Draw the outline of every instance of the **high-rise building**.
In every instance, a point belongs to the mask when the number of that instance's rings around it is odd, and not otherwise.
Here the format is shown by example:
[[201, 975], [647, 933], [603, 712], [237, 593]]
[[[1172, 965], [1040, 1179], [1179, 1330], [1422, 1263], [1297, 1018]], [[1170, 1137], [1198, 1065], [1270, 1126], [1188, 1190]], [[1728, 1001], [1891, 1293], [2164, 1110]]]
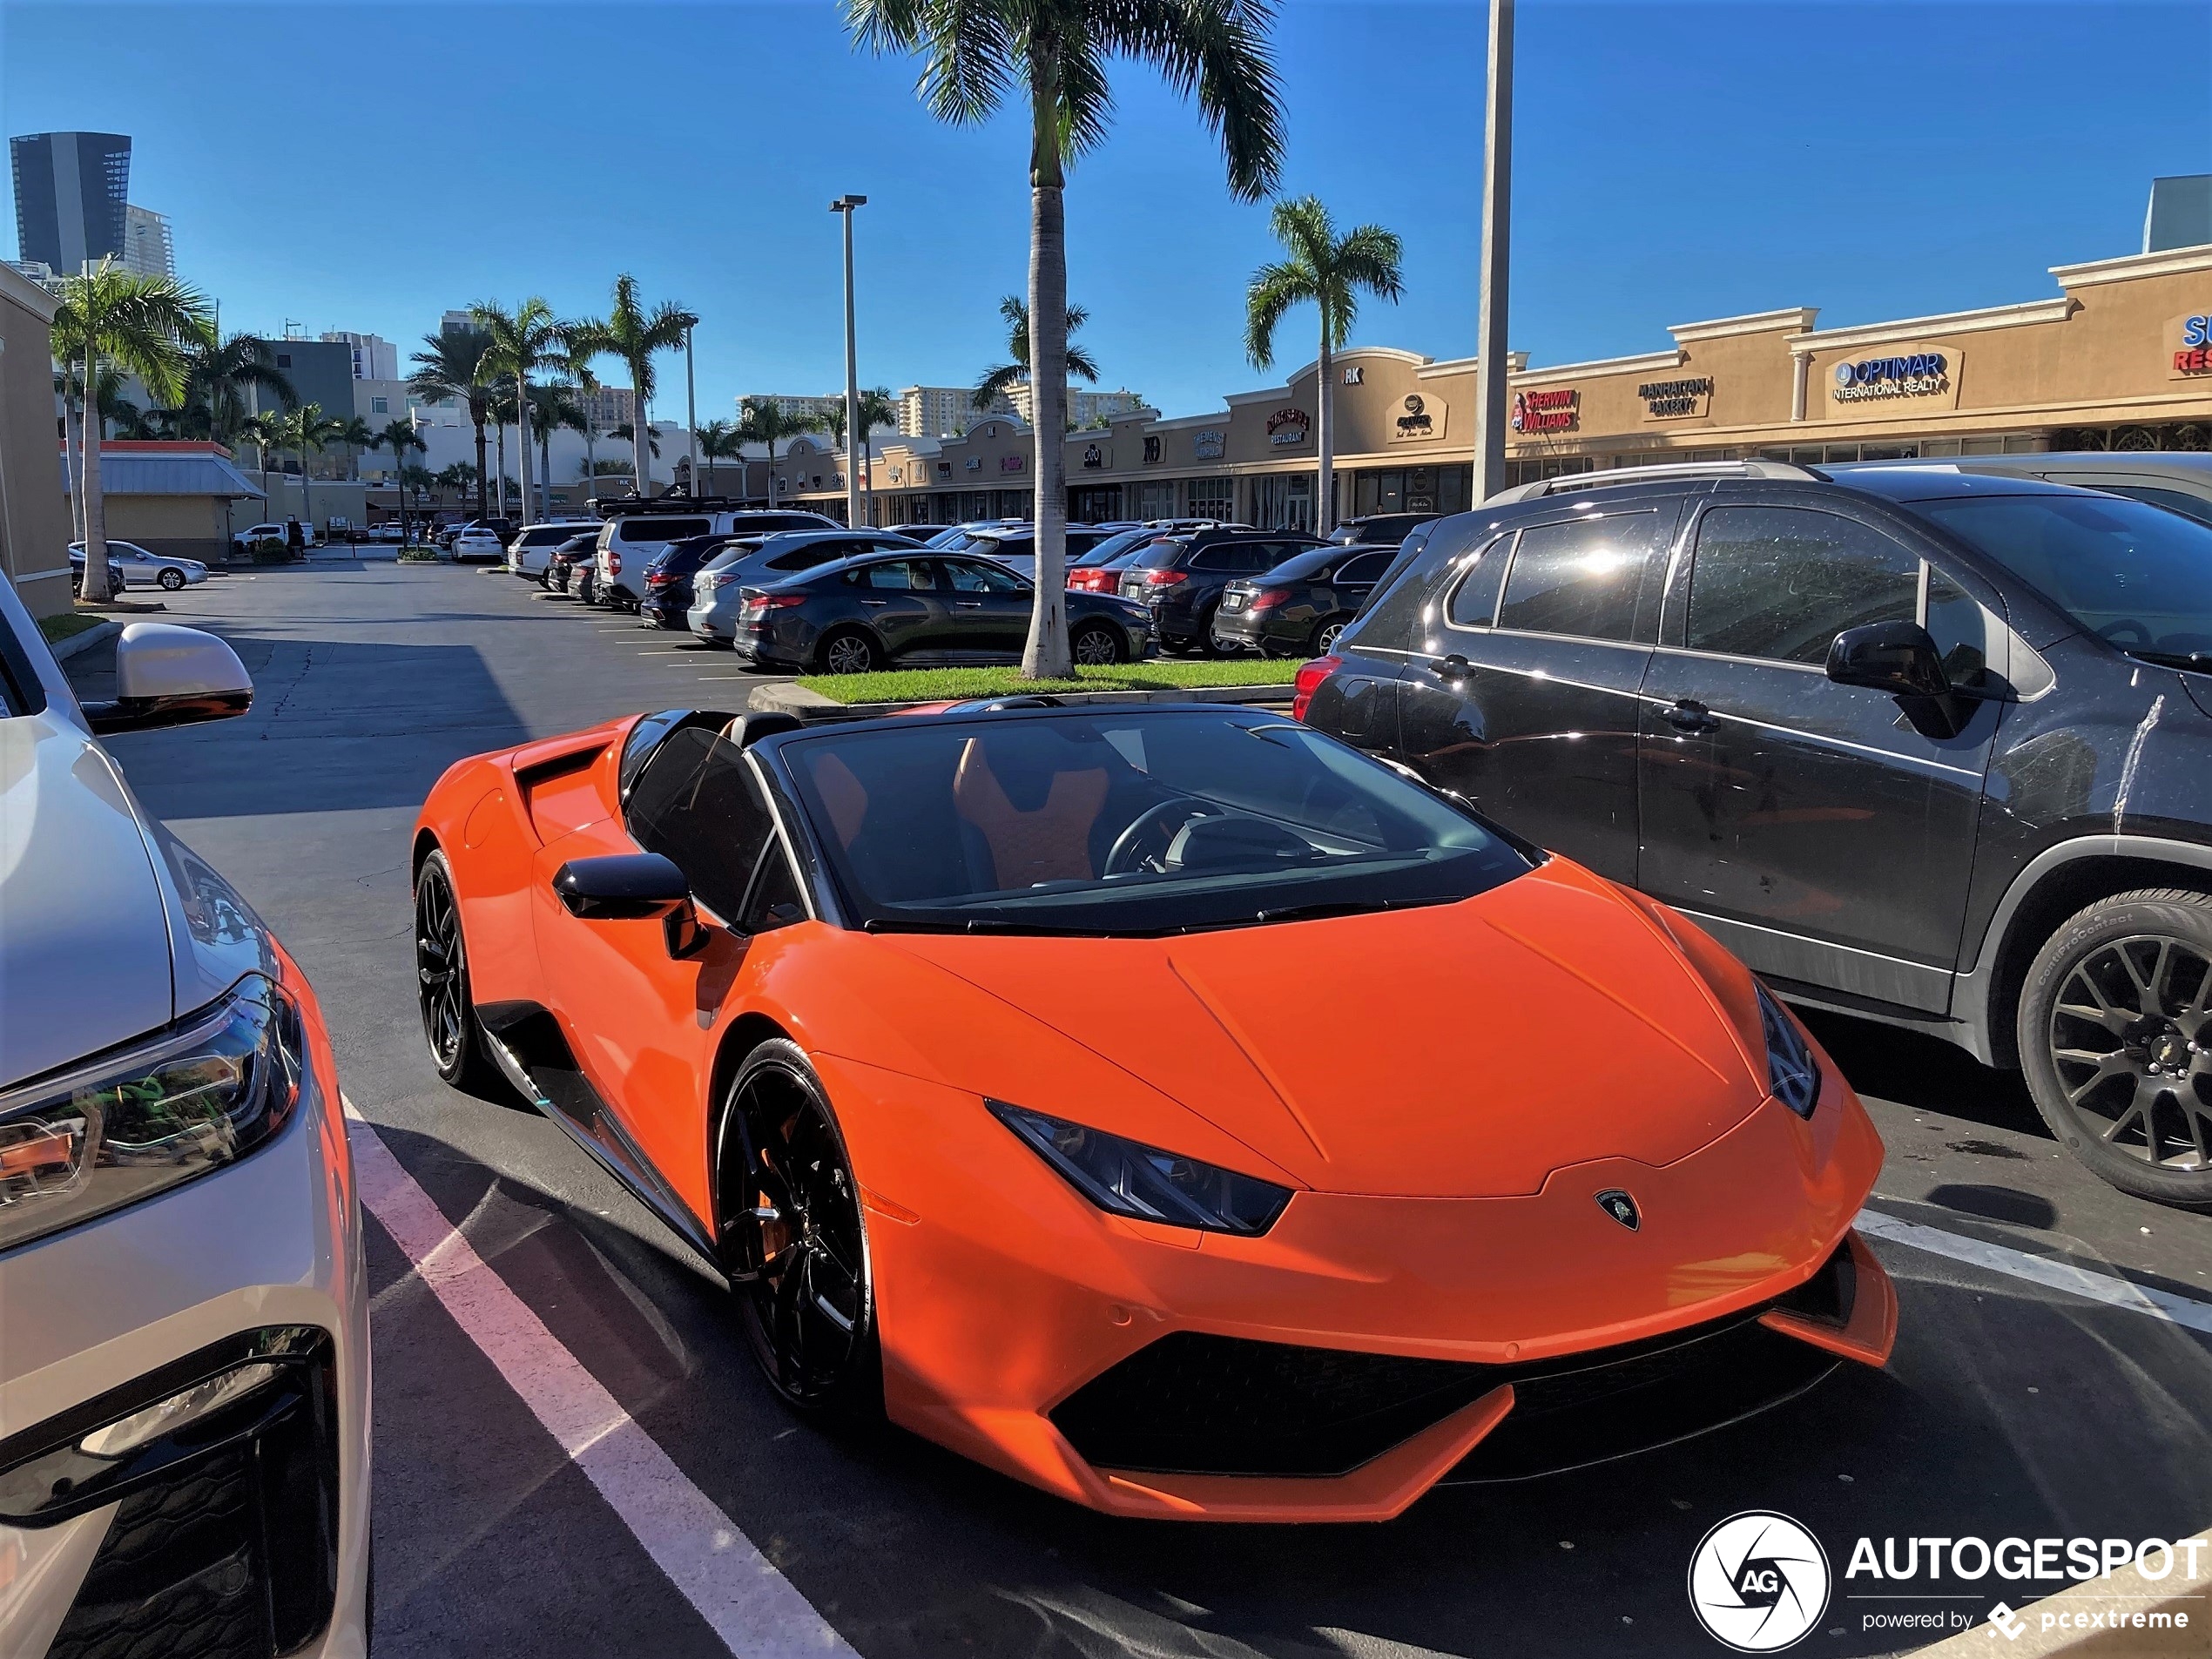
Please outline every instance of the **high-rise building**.
[[574, 400], [597, 433], [608, 433], [617, 427], [632, 423], [635, 411], [635, 397], [631, 388], [601, 385], [589, 393], [578, 392]]
[[169, 221], [164, 214], [133, 204], [126, 205], [125, 243], [120, 262], [125, 269], [144, 276], [171, 278], [175, 276], [173, 246]]
[[[1068, 394], [1067, 420], [1077, 428], [1087, 428], [1149, 406], [1142, 395], [1126, 389], [1103, 392], [1070, 388]], [[1008, 396], [1014, 411], [1028, 422], [1034, 424], [1031, 388], [1026, 381], [1010, 388]]]
[[746, 405], [774, 401], [786, 415], [826, 420], [833, 417], [832, 411], [844, 408], [844, 394], [840, 393], [821, 395], [766, 394], [743, 395], [737, 401], [740, 417]]
[[397, 346], [374, 334], [341, 331], [325, 331], [320, 336], [321, 341], [347, 344], [351, 353], [353, 377], [357, 381], [395, 381], [400, 379]]
[[126, 135], [89, 132], [51, 132], [10, 138], [10, 154], [20, 260], [41, 262], [64, 274], [78, 273], [87, 260], [125, 256], [132, 140]]
[[2143, 253], [2148, 253], [2212, 243], [2212, 174], [2198, 174], [2155, 178], [2144, 229]]
[[912, 386], [899, 392], [898, 430], [906, 436], [947, 437], [967, 431], [975, 421], [993, 415], [1008, 416], [1018, 413], [1011, 401], [1001, 395], [988, 409], [979, 411], [974, 407], [974, 388]]

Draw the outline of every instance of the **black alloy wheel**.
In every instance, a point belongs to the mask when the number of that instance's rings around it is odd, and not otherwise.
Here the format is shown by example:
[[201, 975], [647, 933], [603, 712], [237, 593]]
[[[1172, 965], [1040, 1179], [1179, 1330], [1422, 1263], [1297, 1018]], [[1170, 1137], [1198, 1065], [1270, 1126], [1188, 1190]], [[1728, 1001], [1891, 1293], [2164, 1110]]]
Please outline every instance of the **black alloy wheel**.
[[787, 1404], [805, 1413], [849, 1418], [873, 1418], [881, 1411], [880, 1366], [860, 1190], [840, 1129], [804, 1052], [787, 1040], [773, 1039], [753, 1049], [731, 1086], [720, 1136], [723, 1254], [755, 1356], [766, 1379]]
[[1340, 616], [1327, 618], [1317, 628], [1312, 642], [1314, 656], [1325, 656], [1333, 652], [1339, 638], [1347, 625], [1346, 620]]
[[2059, 1139], [2103, 1180], [2140, 1197], [2193, 1208], [2212, 1208], [2212, 897], [2186, 891], [2158, 890], [2121, 894], [2087, 907], [2059, 930], [2035, 957], [2023, 989], [2019, 1025], [2020, 1053], [2037, 1108]]
[[817, 653], [820, 671], [837, 676], [875, 671], [882, 666], [880, 650], [865, 631], [855, 627], [833, 630], [822, 640]]
[[459, 915], [449, 867], [442, 852], [433, 852], [418, 872], [415, 888], [415, 949], [419, 1004], [426, 1042], [440, 1077], [448, 1084], [473, 1091], [489, 1083], [491, 1069], [483, 1055], [478, 1035]]
[[173, 592], [183, 589], [186, 584], [186, 577], [182, 570], [173, 567], [165, 567], [159, 573], [157, 579], [158, 584], [163, 590]]
[[1070, 653], [1074, 664], [1088, 665], [1112, 665], [1123, 660], [1125, 651], [1118, 631], [1105, 624], [1094, 622], [1078, 625], [1070, 638]]

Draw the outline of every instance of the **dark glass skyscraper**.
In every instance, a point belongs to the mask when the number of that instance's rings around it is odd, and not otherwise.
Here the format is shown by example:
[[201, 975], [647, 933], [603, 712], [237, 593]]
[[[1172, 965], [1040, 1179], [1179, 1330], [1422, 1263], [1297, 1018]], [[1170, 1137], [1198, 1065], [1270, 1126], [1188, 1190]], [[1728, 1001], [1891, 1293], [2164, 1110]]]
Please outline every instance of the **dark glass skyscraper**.
[[127, 135], [92, 132], [55, 132], [11, 138], [10, 142], [20, 260], [41, 261], [61, 273], [75, 273], [85, 260], [124, 254], [132, 141]]

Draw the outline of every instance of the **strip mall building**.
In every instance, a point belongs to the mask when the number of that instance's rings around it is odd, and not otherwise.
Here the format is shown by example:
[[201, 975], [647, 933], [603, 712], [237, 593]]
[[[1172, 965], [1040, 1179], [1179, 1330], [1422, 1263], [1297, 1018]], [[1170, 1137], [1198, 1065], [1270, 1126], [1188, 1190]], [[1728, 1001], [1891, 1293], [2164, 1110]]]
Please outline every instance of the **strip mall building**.
[[[1834, 329], [1818, 328], [1814, 308], [1794, 308], [1671, 327], [1669, 348], [1641, 355], [1555, 366], [1511, 365], [1512, 480], [1671, 461], [1764, 456], [1811, 462], [2067, 449], [2212, 449], [2212, 246], [2052, 268], [2057, 295], [1997, 307]], [[1273, 529], [1314, 522], [1316, 367], [1310, 364], [1284, 386], [1231, 395], [1220, 412], [1169, 418], [1142, 411], [1067, 439], [1069, 509], [1077, 521], [1212, 516]], [[1475, 364], [1380, 347], [1350, 348], [1334, 361], [1338, 517], [1410, 510], [1456, 511], [1468, 504], [1474, 437]], [[985, 416], [964, 438], [882, 440], [872, 471], [873, 523], [944, 523], [1029, 513], [1032, 439], [1018, 421]], [[801, 439], [777, 465], [779, 499], [842, 511], [841, 464], [826, 440]], [[765, 476], [748, 478], [749, 494], [764, 494]]]

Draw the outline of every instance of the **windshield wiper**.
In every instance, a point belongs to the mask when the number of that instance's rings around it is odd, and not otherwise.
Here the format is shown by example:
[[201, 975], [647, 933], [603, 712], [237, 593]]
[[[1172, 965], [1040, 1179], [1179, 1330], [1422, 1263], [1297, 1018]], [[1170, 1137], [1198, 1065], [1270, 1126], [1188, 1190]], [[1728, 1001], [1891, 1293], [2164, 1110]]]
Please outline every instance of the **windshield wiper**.
[[2126, 653], [2145, 662], [2188, 671], [2212, 673], [2212, 651], [2173, 652], [2121, 647]]
[[971, 918], [964, 920], [872, 917], [863, 922], [863, 931], [872, 934], [894, 933], [919, 933], [959, 934], [981, 934], [1049, 936], [1106, 936], [1105, 930], [1062, 927], [992, 918]]

